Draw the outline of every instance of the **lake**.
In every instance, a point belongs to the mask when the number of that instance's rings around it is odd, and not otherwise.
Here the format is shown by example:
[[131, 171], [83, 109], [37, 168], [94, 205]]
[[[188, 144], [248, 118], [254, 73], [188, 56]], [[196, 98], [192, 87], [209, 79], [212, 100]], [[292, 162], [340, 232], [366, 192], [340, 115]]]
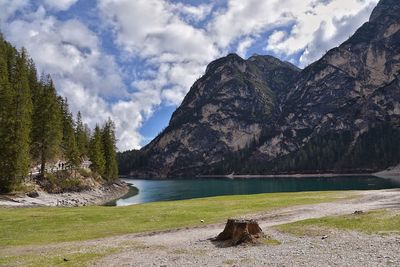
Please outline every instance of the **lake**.
[[116, 201], [116, 206], [122, 206], [149, 202], [177, 200], [225, 195], [254, 194], [261, 193], [284, 192], [317, 191], [344, 190], [370, 190], [379, 189], [400, 188], [400, 179], [388, 179], [371, 176], [345, 176], [341, 177], [306, 177], [296, 178], [292, 177], [237, 179], [219, 178], [185, 179], [156, 180], [122, 179], [139, 190], [136, 195], [136, 190], [131, 190], [132, 193]]

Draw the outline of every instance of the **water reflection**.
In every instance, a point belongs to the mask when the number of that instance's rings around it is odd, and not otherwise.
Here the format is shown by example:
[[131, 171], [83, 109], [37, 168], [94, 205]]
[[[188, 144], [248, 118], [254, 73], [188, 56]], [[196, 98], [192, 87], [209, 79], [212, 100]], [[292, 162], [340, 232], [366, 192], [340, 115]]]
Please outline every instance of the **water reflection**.
[[341, 190], [366, 190], [396, 188], [400, 188], [400, 178], [394, 178], [389, 179], [372, 176], [354, 176], [346, 177], [308, 177], [296, 178], [290, 177], [286, 178], [234, 179], [211, 178], [203, 179], [184, 179], [162, 180], [151, 180], [125, 179], [126, 182], [139, 189], [139, 193], [137, 195], [116, 201], [116, 205], [120, 206], [150, 202], [186, 199], [212, 196], [225, 195], [252, 194], [260, 193], [281, 192], [318, 191]]

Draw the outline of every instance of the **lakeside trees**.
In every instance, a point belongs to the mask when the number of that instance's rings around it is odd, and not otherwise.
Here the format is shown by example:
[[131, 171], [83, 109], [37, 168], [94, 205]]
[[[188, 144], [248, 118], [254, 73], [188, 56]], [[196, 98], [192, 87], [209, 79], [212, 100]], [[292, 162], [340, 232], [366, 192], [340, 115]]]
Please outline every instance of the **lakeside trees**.
[[32, 159], [40, 163], [40, 172], [44, 175], [46, 168], [46, 163], [50, 160], [56, 158], [60, 153], [63, 132], [62, 131], [62, 115], [60, 105], [58, 101], [54, 85], [49, 75], [42, 75], [38, 86], [35, 91], [33, 101], [34, 110], [32, 118], [31, 139], [31, 151]]
[[69, 110], [67, 100], [57, 96], [54, 84], [50, 76], [42, 74], [39, 80], [34, 62], [28, 56], [25, 50], [18, 51], [3, 38], [0, 33], [0, 192], [7, 192], [12, 190], [20, 184], [34, 166], [40, 165], [40, 177], [45, 178], [49, 163], [54, 163], [61, 160], [70, 168], [79, 168], [83, 160], [93, 160], [91, 169], [106, 181], [110, 181], [118, 177], [118, 172], [116, 160], [116, 142], [113, 123], [110, 119], [101, 128], [97, 126], [92, 136], [88, 127], [83, 122], [79, 111], [76, 121]]

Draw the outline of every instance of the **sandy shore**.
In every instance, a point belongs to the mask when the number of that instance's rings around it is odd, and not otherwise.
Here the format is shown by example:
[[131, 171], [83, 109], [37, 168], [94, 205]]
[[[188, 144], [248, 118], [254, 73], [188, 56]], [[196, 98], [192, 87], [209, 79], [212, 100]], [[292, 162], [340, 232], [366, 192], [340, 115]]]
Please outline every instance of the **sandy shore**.
[[103, 185], [92, 189], [79, 192], [72, 192], [57, 194], [50, 194], [40, 190], [37, 191], [39, 195], [38, 197], [30, 197], [26, 195], [17, 195], [13, 196], [9, 195], [0, 195], [0, 207], [22, 207], [45, 206], [55, 206], [72, 207], [92, 205], [101, 205], [123, 196], [129, 191], [129, 185], [122, 181], [120, 181], [107, 185]]

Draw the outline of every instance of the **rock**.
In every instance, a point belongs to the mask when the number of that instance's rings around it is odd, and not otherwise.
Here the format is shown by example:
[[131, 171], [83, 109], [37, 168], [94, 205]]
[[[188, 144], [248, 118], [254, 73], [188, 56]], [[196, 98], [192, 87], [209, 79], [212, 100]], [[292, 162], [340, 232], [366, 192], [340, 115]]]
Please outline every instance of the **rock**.
[[364, 213], [362, 210], [356, 210], [356, 212], [355, 210], [353, 214], [356, 215], [360, 215]]
[[34, 191], [27, 193], [27, 196], [33, 198], [35, 198], [39, 197], [39, 193], [35, 191]]
[[320, 238], [323, 240], [328, 238], [328, 235], [325, 235]]
[[201, 223], [204, 223], [204, 220], [200, 220]]

